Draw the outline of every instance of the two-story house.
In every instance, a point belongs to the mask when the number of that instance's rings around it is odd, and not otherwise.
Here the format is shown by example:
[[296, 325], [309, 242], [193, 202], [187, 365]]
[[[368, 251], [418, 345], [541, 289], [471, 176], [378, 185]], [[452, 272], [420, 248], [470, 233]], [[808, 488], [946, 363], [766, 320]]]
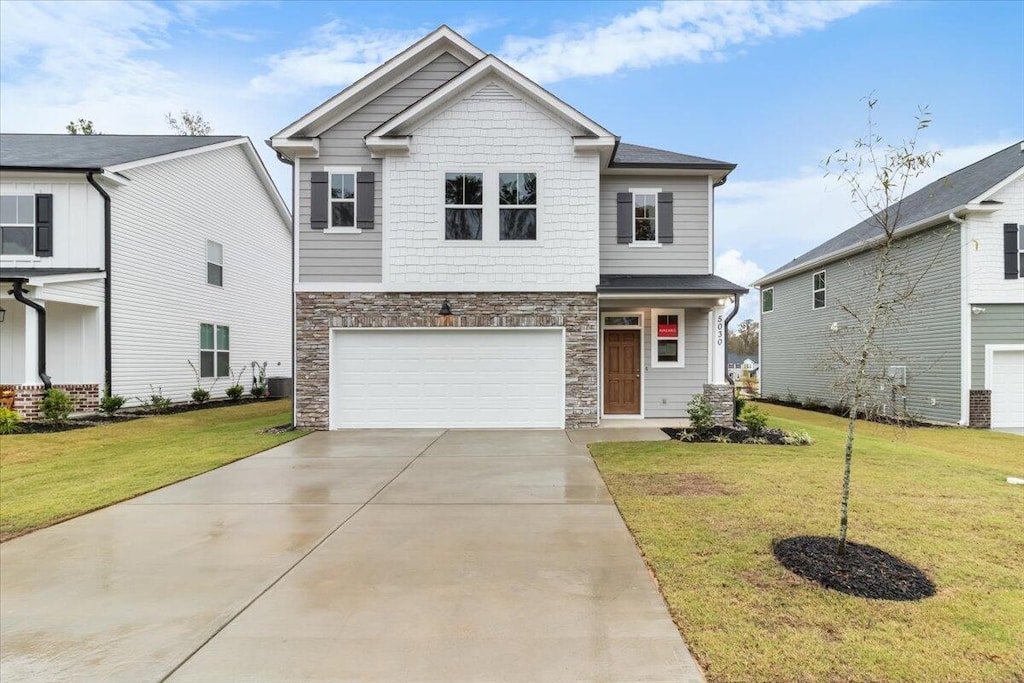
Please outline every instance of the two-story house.
[[41, 135], [3, 134], [0, 143], [0, 384], [15, 390], [15, 410], [33, 417], [44, 389], [53, 385], [71, 392], [78, 411], [93, 411], [106, 388], [134, 404], [156, 392], [176, 401], [188, 400], [196, 381], [189, 361], [201, 375], [200, 384], [218, 398], [237, 376], [248, 387], [252, 362], [267, 363], [267, 374], [291, 377], [291, 306], [290, 293], [291, 215], [248, 138], [235, 136]]
[[732, 400], [725, 378], [725, 326], [728, 308], [745, 289], [713, 275], [713, 189], [725, 181], [734, 164], [623, 143], [610, 131], [443, 25], [272, 137], [269, 142], [294, 169], [296, 424], [308, 427], [569, 427], [595, 425], [602, 419], [684, 417], [687, 401], [707, 389], [722, 405]]
[[[897, 317], [879, 336], [879, 359], [886, 365], [872, 368], [872, 374], [886, 377], [883, 396], [874, 397], [882, 406], [932, 422], [1024, 430], [1024, 142], [1016, 144], [944, 177], [905, 197], [888, 215], [897, 216], [896, 293], [914, 291], [910, 299], [896, 311]], [[836, 375], [828, 351], [836, 332], [852, 322], [847, 310], [863, 311], [870, 300], [876, 252], [883, 231], [870, 218], [836, 236], [755, 282], [761, 293], [761, 394], [834, 404], [842, 399], [833, 385]]]

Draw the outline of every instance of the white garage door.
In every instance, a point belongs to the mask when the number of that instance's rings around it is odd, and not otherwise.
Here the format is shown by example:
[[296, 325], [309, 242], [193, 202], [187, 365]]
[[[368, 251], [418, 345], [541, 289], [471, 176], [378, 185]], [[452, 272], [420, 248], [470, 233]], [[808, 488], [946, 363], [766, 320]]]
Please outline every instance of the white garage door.
[[1024, 428], [1024, 349], [1017, 350], [993, 350], [992, 355], [990, 388], [991, 386], [991, 427], [996, 428]]
[[562, 328], [498, 329], [334, 330], [331, 361], [331, 408], [333, 428], [366, 427], [445, 427], [456, 428], [535, 427], [560, 428], [564, 426], [564, 345]]

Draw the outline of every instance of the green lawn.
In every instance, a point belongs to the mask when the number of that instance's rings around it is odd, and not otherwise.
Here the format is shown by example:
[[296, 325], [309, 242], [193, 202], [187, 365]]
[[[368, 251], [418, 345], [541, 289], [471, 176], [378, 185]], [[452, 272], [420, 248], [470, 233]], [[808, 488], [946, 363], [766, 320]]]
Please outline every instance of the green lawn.
[[259, 434], [260, 430], [291, 422], [291, 404], [287, 401], [269, 401], [162, 416], [148, 417], [132, 421], [58, 433], [0, 436], [0, 541], [117, 502], [215, 468], [296, 438], [306, 432]]
[[771, 540], [794, 535], [835, 535], [837, 531], [845, 422], [830, 415], [766, 405], [772, 424], [789, 430], [806, 429], [818, 441], [808, 448], [670, 442], [593, 444], [591, 450], [620, 509], [655, 574], [681, 632], [712, 682], [735, 681], [1024, 681], [1024, 487], [1007, 485], [1006, 475], [1024, 476], [1024, 439], [1018, 436], [962, 429], [915, 429], [904, 431], [877, 424], [859, 423], [852, 482], [850, 540], [880, 547], [921, 567], [937, 585], [937, 596], [917, 602], [901, 603], [860, 599], [824, 589], [787, 572], [772, 558]]

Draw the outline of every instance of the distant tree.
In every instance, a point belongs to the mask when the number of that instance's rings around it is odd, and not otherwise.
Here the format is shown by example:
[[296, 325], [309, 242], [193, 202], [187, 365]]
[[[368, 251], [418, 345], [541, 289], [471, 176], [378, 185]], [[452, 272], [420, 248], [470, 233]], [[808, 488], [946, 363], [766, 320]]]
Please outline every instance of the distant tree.
[[169, 127], [178, 135], [195, 136], [200, 136], [209, 135], [213, 130], [212, 126], [203, 116], [201, 112], [197, 112], [193, 113], [187, 110], [181, 110], [179, 119], [175, 117], [170, 113], [166, 114], [165, 119]]
[[730, 333], [728, 344], [728, 352], [735, 353], [743, 355], [757, 355], [759, 348], [759, 323], [751, 319], [746, 319], [738, 325], [736, 331]]
[[99, 131], [95, 130], [93, 122], [84, 118], [80, 118], [76, 121], [72, 120], [67, 124], [66, 129], [67, 133], [73, 135], [91, 135], [100, 134]]

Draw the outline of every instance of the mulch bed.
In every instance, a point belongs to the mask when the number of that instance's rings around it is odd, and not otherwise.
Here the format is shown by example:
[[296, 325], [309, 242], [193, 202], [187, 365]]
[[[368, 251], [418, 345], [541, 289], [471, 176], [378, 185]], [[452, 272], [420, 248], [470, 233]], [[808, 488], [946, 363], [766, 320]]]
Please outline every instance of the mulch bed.
[[881, 600], [904, 601], [920, 600], [935, 595], [936, 587], [922, 570], [876, 547], [848, 542], [845, 557], [840, 558], [837, 551], [838, 539], [833, 537], [799, 536], [774, 541], [773, 553], [780, 563], [795, 574], [833, 590], [854, 596]]
[[[811, 401], [806, 403], [772, 396], [760, 396], [749, 400], [762, 403], [794, 408], [827, 414], [842, 417], [849, 417], [849, 409], [842, 406], [832, 406]], [[943, 425], [939, 425], [922, 421], [910, 416], [895, 417], [862, 410], [858, 412], [858, 419], [880, 423], [907, 427], [945, 429], [950, 427]]]
[[[673, 428], [662, 428], [663, 433], [676, 440], [681, 440], [691, 443], [720, 443], [723, 436], [727, 438], [729, 443], [745, 443], [753, 436], [748, 429], [717, 426], [699, 433], [689, 429]], [[763, 430], [758, 436], [766, 440], [768, 445], [786, 445], [786, 433], [780, 429], [767, 428]]]

